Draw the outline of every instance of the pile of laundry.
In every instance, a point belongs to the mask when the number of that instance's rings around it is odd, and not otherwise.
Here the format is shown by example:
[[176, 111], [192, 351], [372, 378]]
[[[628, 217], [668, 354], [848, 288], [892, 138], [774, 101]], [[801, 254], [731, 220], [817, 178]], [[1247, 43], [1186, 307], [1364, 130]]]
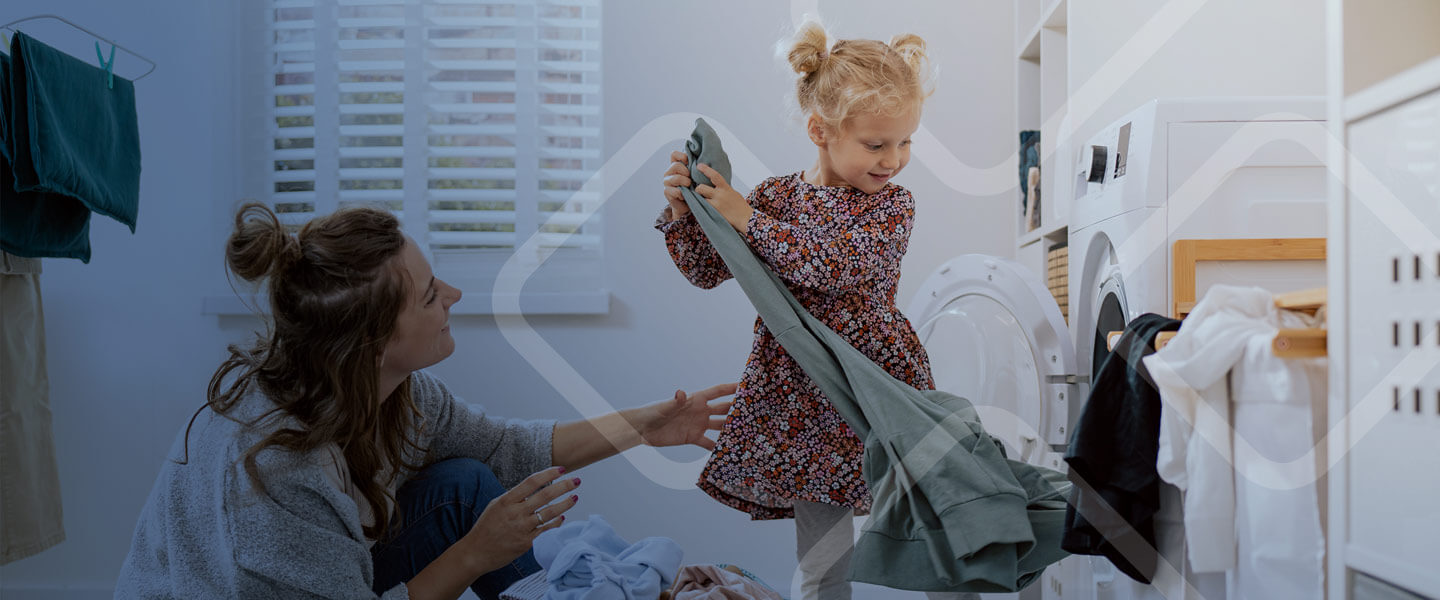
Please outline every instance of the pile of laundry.
[[610, 524], [598, 515], [591, 515], [587, 521], [570, 523], [537, 536], [534, 545], [535, 555], [543, 570], [517, 582], [500, 595], [502, 600], [638, 600], [784, 600], [780, 594], [743, 569], [730, 565], [681, 565], [683, 552], [675, 541], [664, 537], [648, 537], [631, 544], [614, 532]]

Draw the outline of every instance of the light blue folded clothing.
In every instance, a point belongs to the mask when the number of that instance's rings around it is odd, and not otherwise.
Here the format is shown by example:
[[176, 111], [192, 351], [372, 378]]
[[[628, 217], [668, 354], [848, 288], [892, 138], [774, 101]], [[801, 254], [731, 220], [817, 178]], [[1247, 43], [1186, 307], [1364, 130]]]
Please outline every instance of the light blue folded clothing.
[[543, 533], [536, 538], [533, 547], [537, 561], [547, 570], [547, 600], [651, 600], [670, 587], [681, 564], [683, 552], [672, 539], [660, 537], [650, 537], [631, 544], [616, 534], [607, 521], [597, 515], [591, 515], [588, 521], [571, 523]]
[[138, 212], [141, 159], [133, 83], [119, 76], [110, 88], [106, 71], [44, 44], [22, 33], [17, 33], [11, 41], [8, 72], [4, 78], [5, 109], [0, 117], [4, 122], [6, 173], [1, 179], [8, 184], [0, 194], [0, 249], [22, 256], [89, 259], [88, 223], [90, 211], [114, 218], [134, 231]]

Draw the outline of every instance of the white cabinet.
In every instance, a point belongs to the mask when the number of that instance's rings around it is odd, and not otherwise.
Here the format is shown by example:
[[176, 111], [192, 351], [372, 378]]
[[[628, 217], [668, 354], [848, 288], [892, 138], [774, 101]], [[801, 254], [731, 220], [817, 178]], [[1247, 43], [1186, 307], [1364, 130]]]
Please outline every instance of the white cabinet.
[[1440, 426], [1440, 307], [1440, 147], [1440, 3], [1429, 0], [1330, 0], [1330, 133], [1343, 143], [1332, 146], [1330, 160], [1338, 178], [1330, 189], [1331, 252], [1331, 287], [1331, 443], [1327, 449], [1334, 458], [1330, 476], [1329, 597], [1338, 598], [1440, 597], [1440, 574], [1435, 568], [1440, 546]]

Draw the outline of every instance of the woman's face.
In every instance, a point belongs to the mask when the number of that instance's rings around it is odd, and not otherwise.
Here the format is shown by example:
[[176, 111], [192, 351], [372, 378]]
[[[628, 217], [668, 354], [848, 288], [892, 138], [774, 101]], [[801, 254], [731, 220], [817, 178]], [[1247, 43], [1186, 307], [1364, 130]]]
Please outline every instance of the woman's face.
[[454, 352], [455, 342], [451, 335], [448, 320], [450, 307], [463, 295], [459, 290], [434, 277], [430, 266], [412, 239], [408, 237], [399, 258], [410, 278], [410, 293], [398, 317], [394, 333], [386, 344], [381, 365], [382, 374], [389, 373], [403, 377], [414, 371], [434, 365]]

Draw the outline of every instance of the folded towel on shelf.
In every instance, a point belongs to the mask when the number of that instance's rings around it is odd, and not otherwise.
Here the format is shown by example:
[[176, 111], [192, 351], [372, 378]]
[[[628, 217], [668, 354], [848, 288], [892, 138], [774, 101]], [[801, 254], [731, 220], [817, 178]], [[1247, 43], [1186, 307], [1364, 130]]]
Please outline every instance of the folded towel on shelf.
[[8, 71], [3, 78], [5, 104], [3, 112], [6, 162], [0, 194], [0, 249], [22, 256], [89, 259], [88, 225], [90, 211], [114, 218], [134, 231], [138, 212], [141, 159], [133, 83], [115, 76], [113, 89], [107, 85], [107, 72], [17, 32], [11, 41]]

